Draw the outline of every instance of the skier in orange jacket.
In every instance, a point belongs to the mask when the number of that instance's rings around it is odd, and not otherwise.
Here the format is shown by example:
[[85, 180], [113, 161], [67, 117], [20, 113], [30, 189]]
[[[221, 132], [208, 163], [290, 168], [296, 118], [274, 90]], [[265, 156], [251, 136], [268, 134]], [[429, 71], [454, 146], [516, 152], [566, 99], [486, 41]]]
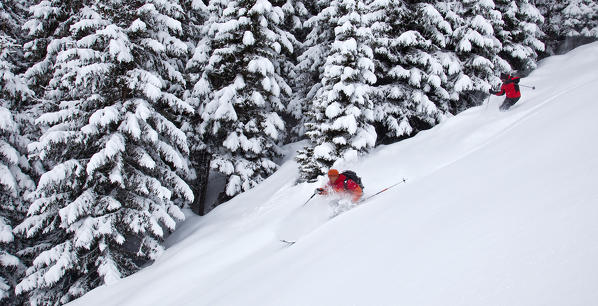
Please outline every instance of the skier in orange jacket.
[[328, 172], [329, 182], [322, 188], [318, 188], [316, 191], [321, 195], [326, 195], [330, 193], [334, 193], [345, 194], [350, 195], [353, 203], [357, 203], [361, 198], [363, 194], [363, 191], [359, 184], [345, 175], [340, 173], [335, 169], [330, 169]]

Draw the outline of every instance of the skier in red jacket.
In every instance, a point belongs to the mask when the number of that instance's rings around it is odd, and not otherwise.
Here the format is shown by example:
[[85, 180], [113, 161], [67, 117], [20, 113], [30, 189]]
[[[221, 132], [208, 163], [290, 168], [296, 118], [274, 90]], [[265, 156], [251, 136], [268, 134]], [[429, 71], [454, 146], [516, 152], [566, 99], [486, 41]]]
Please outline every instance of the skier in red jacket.
[[521, 94], [518, 83], [519, 85], [520, 77], [514, 77], [508, 74], [504, 73], [500, 76], [503, 83], [499, 91], [493, 92], [495, 91], [490, 91], [490, 93], [499, 96], [503, 96], [506, 92], [506, 98], [500, 108], [501, 111], [506, 111], [516, 103], [521, 97]]
[[354, 181], [348, 178], [343, 174], [339, 174], [338, 170], [334, 169], [330, 169], [328, 172], [329, 181], [327, 185], [322, 188], [317, 189], [318, 194], [322, 195], [326, 195], [330, 193], [338, 193], [350, 195], [353, 203], [357, 203], [363, 194], [362, 188]]

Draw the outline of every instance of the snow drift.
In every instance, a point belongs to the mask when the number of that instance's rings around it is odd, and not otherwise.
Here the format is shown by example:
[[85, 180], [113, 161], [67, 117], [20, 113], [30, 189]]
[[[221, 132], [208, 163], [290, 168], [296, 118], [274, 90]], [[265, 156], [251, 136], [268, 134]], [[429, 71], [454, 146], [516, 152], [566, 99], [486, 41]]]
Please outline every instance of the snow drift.
[[[202, 218], [190, 216], [169, 239], [166, 253], [151, 266], [112, 285], [98, 288], [71, 304], [76, 305], [455, 305], [598, 305], [598, 146], [598, 42], [575, 49], [565, 55], [550, 58], [540, 63], [539, 68], [521, 83], [536, 85], [536, 91], [522, 88], [523, 97], [509, 112], [498, 112], [503, 97], [492, 97], [489, 104], [468, 110], [409, 140], [379, 148], [358, 164], [346, 166], [362, 175], [367, 196], [406, 177], [408, 181], [337, 217], [307, 231], [290, 247], [277, 241], [280, 230], [293, 215], [302, 213], [302, 206], [318, 184], [292, 185], [297, 175], [296, 164], [291, 160], [286, 161], [278, 172], [256, 188], [239, 196]], [[327, 200], [317, 197], [309, 206], [325, 207]]]

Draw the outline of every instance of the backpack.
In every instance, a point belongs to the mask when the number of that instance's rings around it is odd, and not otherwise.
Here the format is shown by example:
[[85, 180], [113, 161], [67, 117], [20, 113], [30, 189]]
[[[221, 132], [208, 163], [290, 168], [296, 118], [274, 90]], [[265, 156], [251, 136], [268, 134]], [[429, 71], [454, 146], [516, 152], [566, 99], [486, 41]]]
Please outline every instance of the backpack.
[[508, 75], [507, 82], [506, 80], [505, 84], [513, 83], [514, 85], [515, 91], [518, 92], [520, 91], [519, 85], [520, 77], [512, 76], [513, 75]]
[[361, 177], [357, 176], [357, 175], [354, 171], [348, 170], [346, 170], [341, 173], [341, 174], [345, 176], [344, 184], [344, 188], [347, 189], [347, 182], [349, 179], [353, 181], [357, 184], [359, 185], [362, 190], [365, 189], [365, 188], [361, 180]]

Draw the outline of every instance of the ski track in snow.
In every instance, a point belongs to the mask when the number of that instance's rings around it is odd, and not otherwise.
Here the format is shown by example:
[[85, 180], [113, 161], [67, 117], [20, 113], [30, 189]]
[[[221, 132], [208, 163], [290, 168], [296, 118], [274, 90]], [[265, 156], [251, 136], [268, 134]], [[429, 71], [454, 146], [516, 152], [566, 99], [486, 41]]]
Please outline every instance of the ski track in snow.
[[[292, 186], [298, 174], [293, 160], [285, 162], [276, 173], [254, 189], [218, 207], [206, 217], [190, 216], [169, 239], [166, 253], [149, 267], [113, 285], [98, 288], [70, 304], [80, 305], [394, 305], [598, 305], [598, 193], [595, 186], [598, 181], [598, 105], [598, 42], [541, 62], [538, 69], [521, 83], [536, 85], [536, 90], [522, 88], [523, 97], [510, 111], [500, 112], [497, 108], [505, 97], [493, 97], [492, 103], [467, 110], [431, 129], [399, 143], [378, 148], [358, 164], [350, 166], [364, 179], [366, 197], [406, 177], [407, 181], [377, 196], [366, 203], [327, 221], [327, 199], [316, 196], [307, 207], [301, 206], [324, 181]], [[286, 231], [298, 231], [296, 243], [289, 246], [279, 241]], [[301, 228], [311, 221], [310, 228]]]

